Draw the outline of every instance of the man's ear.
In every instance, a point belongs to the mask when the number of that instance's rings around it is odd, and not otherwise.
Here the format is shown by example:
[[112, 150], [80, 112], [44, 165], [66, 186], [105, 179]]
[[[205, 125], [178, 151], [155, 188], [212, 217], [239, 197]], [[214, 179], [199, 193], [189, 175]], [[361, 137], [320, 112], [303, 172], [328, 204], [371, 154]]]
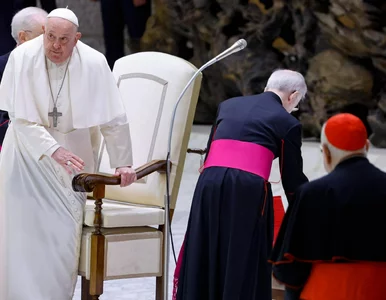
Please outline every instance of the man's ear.
[[77, 32], [75, 38], [76, 38], [76, 42], [81, 38], [82, 34], [79, 32]]
[[300, 101], [301, 99], [301, 95], [298, 91], [294, 91], [296, 92], [291, 93], [289, 97], [289, 100], [291, 103]]
[[24, 31], [19, 31], [18, 34], [18, 40], [19, 44], [21, 44], [25, 42], [26, 40], [26, 32]]
[[369, 151], [370, 143], [368, 139], [366, 142], [365, 149], [367, 153]]
[[327, 145], [325, 144], [322, 145], [323, 153], [323, 154], [325, 158], [327, 164], [330, 165], [331, 165], [332, 161], [331, 153]]

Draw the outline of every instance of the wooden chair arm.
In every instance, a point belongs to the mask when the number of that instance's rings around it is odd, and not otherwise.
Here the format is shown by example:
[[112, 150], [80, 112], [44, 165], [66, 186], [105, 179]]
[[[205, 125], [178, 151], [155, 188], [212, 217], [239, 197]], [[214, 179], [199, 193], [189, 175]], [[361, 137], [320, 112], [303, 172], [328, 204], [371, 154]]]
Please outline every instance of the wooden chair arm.
[[187, 151], [187, 153], [192, 153], [194, 154], [205, 155], [207, 151], [206, 147], [205, 149], [194, 149], [188, 148]]
[[[108, 176], [96, 174], [83, 173], [75, 176], [72, 181], [72, 186], [74, 191], [81, 192], [93, 192], [97, 185], [119, 185], [122, 179], [118, 176]], [[156, 171], [161, 172], [166, 172], [166, 168], [167, 164], [166, 160], [154, 160], [136, 169], [137, 179], [140, 179]]]

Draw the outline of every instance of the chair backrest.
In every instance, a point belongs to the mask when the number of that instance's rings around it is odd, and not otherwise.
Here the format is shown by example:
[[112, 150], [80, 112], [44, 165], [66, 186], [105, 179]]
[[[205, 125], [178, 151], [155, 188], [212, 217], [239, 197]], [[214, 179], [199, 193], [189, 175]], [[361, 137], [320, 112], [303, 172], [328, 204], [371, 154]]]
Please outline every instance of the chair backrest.
[[[143, 165], [153, 160], [166, 160], [171, 120], [174, 107], [180, 94], [197, 69], [192, 64], [178, 57], [163, 53], [155, 52], [141, 52], [124, 57], [116, 61], [113, 69], [125, 106], [130, 126], [134, 164], [135, 168]], [[198, 75], [186, 92], [177, 109], [172, 133], [171, 156], [172, 165], [170, 182], [171, 200], [170, 207], [174, 209], [180, 184], [189, 139], [201, 84], [202, 74]], [[110, 186], [106, 188], [106, 198], [138, 204], [164, 207], [164, 196], [166, 192], [166, 175], [156, 172], [123, 189], [117, 186]], [[102, 142], [98, 172], [105, 174], [114, 174], [115, 170], [110, 169], [108, 154]]]

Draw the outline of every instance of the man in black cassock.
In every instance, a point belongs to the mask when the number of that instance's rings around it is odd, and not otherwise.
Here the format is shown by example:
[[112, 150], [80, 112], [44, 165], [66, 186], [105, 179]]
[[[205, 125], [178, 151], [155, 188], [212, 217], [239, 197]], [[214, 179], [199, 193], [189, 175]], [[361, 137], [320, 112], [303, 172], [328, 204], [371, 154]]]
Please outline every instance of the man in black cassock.
[[285, 216], [272, 253], [273, 271], [275, 278], [287, 286], [286, 299], [327, 300], [332, 299], [349, 300], [386, 299], [386, 288], [384, 281], [386, 274], [386, 174], [369, 162], [366, 156], [369, 145], [366, 128], [360, 119], [350, 114], [338, 114], [327, 121], [322, 130], [322, 149], [325, 167], [329, 174], [302, 186], [297, 190], [295, 199], [290, 204]]
[[[216, 120], [210, 135], [207, 148], [208, 152], [203, 171], [200, 176], [194, 194], [184, 245], [181, 250], [177, 268], [180, 272], [178, 278], [176, 300], [271, 300], [271, 266], [268, 261], [273, 241], [273, 203], [271, 187], [268, 181], [269, 174], [261, 172], [261, 176], [257, 175], [260, 163], [270, 169], [273, 159], [279, 157], [283, 185], [288, 201], [292, 202], [292, 195], [297, 187], [308, 181], [303, 172], [303, 165], [301, 153], [301, 124], [290, 114], [304, 97], [307, 89], [303, 76], [296, 72], [288, 70], [280, 70], [273, 73], [269, 79], [264, 93], [257, 95], [233, 98], [221, 103], [219, 107]], [[223, 159], [222, 164], [210, 163], [219, 158]], [[237, 163], [241, 161], [248, 164], [238, 168]], [[231, 147], [218, 147], [222, 142]], [[255, 153], [248, 150], [257, 149]]]

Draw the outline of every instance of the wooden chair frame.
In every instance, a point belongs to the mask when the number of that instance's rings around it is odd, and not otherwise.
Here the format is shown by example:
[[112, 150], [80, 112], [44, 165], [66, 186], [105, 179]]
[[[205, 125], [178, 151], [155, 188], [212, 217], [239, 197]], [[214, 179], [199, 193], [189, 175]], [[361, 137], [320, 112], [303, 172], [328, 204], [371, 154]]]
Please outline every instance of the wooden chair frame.
[[[91, 237], [91, 252], [90, 275], [90, 281], [82, 276], [82, 300], [98, 300], [103, 293], [105, 257], [105, 237], [102, 232], [102, 208], [106, 185], [120, 185], [120, 177], [107, 176], [96, 174], [81, 173], [73, 178], [72, 185], [74, 191], [81, 192], [93, 193], [92, 197], [95, 201], [94, 230]], [[154, 172], [165, 173], [167, 168], [167, 160], [154, 160], [136, 169], [137, 179], [140, 179]], [[156, 278], [156, 300], [163, 300], [164, 290], [163, 292], [164, 281], [169, 279], [160, 276]], [[167, 230], [164, 225], [160, 225], [158, 229], [165, 235], [165, 230]], [[174, 210], [170, 209], [169, 216], [172, 218]], [[163, 267], [169, 267], [162, 263]]]

